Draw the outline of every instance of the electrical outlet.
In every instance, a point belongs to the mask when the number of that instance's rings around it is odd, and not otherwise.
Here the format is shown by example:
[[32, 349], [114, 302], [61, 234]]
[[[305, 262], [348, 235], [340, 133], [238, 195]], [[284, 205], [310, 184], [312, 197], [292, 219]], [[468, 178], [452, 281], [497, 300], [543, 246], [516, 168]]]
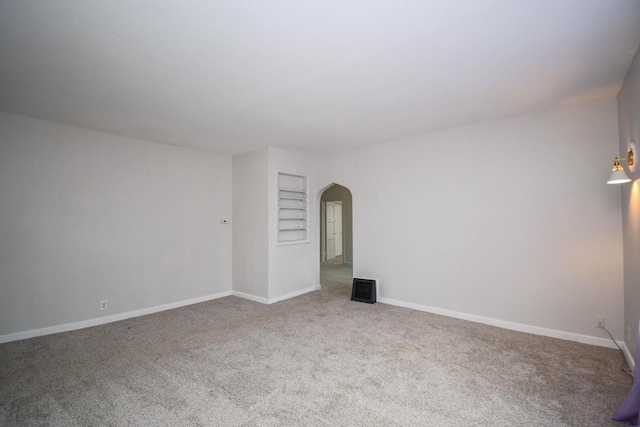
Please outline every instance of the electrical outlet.
[[630, 343], [631, 339], [631, 331], [630, 326], [627, 326], [627, 342]]
[[100, 302], [100, 310], [102, 311], [107, 310], [108, 306], [108, 301], [106, 300], [104, 300]]
[[604, 328], [605, 326], [605, 318], [603, 317], [596, 316], [596, 327], [599, 328]]

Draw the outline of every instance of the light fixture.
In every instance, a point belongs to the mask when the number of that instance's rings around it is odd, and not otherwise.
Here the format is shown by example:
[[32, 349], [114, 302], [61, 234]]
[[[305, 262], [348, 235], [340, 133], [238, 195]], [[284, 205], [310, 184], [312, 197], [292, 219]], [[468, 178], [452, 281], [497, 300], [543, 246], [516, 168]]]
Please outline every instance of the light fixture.
[[630, 172], [633, 172], [635, 169], [635, 164], [634, 160], [636, 148], [635, 143], [631, 143], [630, 146], [627, 157], [623, 158], [614, 157], [614, 166], [610, 177], [606, 184], [618, 184], [627, 183], [632, 180], [626, 174], [624, 169], [620, 163], [620, 161], [626, 161], [629, 167]]

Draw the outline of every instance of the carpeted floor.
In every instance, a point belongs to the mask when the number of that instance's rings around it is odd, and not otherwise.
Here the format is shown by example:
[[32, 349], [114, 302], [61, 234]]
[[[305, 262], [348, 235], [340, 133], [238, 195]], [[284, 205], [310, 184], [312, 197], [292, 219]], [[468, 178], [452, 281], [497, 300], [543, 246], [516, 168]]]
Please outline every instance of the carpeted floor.
[[344, 259], [343, 255], [338, 255], [340, 256], [335, 256], [333, 259], [329, 260], [325, 263], [321, 263], [324, 265], [331, 264], [338, 264], [340, 265], [344, 263]]
[[381, 304], [350, 303], [349, 266], [330, 264], [323, 266], [323, 290], [268, 306], [231, 297], [92, 328], [0, 345], [0, 425], [111, 426], [254, 426], [304, 425], [341, 426], [591, 426], [624, 425], [610, 421], [610, 416], [630, 388], [630, 379], [620, 372], [621, 354], [612, 350], [526, 334]]

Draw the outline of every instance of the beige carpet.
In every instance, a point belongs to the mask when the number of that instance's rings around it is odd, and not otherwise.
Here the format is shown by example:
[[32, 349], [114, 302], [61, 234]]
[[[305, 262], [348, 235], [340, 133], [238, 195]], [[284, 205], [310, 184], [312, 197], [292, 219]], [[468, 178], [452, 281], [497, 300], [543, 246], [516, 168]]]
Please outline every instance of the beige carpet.
[[622, 356], [613, 350], [525, 334], [381, 304], [368, 304], [349, 302], [348, 265], [323, 266], [323, 290], [269, 306], [231, 297], [93, 328], [0, 345], [0, 425], [115, 426], [209, 426], [221, 425], [358, 426], [593, 426], [624, 425], [608, 419], [630, 388], [630, 379], [619, 371]]
[[325, 263], [321, 263], [324, 265], [326, 265], [328, 263], [332, 264], [336, 264], [340, 265], [344, 263], [344, 259], [343, 255], [339, 255], [330, 260], [329, 260]]

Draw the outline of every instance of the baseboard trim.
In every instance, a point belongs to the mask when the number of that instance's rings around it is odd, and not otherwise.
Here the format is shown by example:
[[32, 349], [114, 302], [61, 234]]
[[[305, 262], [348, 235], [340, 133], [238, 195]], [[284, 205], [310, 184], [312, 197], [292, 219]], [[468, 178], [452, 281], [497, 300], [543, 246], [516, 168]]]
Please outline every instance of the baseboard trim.
[[264, 304], [268, 304], [269, 300], [266, 298], [261, 297], [237, 291], [233, 291], [230, 293], [234, 296], [252, 301]]
[[282, 296], [277, 297], [268, 299], [266, 298], [240, 292], [236, 291], [232, 291], [232, 295], [249, 300], [260, 303], [265, 304], [271, 304], [275, 303], [299, 296], [313, 291], [320, 290], [320, 286], [316, 285], [286, 294]]
[[587, 344], [616, 349], [615, 344], [608, 338], [602, 338], [561, 331], [506, 321], [444, 309], [396, 300], [388, 298], [378, 298], [378, 302], [416, 310], [460, 319], [489, 325], [511, 330], [539, 335]]
[[[0, 335], [0, 344], [5, 343], [96, 326], [114, 322], [208, 301], [232, 295], [264, 304], [271, 304], [292, 298], [321, 289], [316, 285], [278, 297], [269, 299], [235, 291], [227, 291], [190, 299], [103, 317], [10, 334]], [[433, 307], [386, 298], [380, 297], [377, 302], [475, 322], [517, 331], [567, 340], [609, 348], [616, 348], [615, 344], [609, 339], [589, 336], [516, 323]], [[635, 367], [635, 361], [624, 341], [617, 341], [623, 351], [625, 357], [632, 371]]]
[[317, 286], [313, 286], [296, 291], [290, 293], [279, 297], [272, 298], [268, 300], [268, 304], [270, 304], [278, 302], [292, 298], [311, 292], [315, 291], [320, 290], [320, 285], [315, 285]]
[[635, 361], [633, 356], [629, 350], [625, 342], [623, 341], [618, 341], [619, 344], [622, 349], [627, 362], [630, 367], [631, 371], [634, 372], [635, 368]]
[[127, 319], [146, 315], [212, 300], [232, 295], [230, 290], [218, 293], [204, 296], [142, 309], [81, 321], [15, 333], [2, 335], [0, 337], [0, 344], [15, 341], [63, 332], [86, 328], [105, 324]]

